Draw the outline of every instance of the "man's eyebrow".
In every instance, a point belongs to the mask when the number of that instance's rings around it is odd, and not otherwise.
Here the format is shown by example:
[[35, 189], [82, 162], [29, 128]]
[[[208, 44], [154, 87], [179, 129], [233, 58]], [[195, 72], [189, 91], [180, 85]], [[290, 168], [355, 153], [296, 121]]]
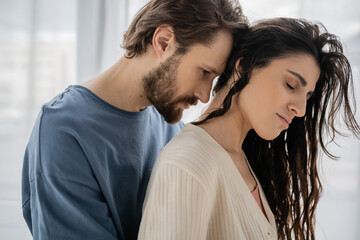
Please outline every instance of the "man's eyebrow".
[[222, 74], [218, 72], [220, 71], [218, 71], [214, 68], [207, 65], [204, 65], [204, 66], [206, 69], [207, 70], [211, 72], [216, 75], [220, 75]]
[[305, 80], [300, 74], [290, 70], [287, 70], [287, 71], [300, 80], [301, 83], [303, 87], [307, 86], [307, 82]]

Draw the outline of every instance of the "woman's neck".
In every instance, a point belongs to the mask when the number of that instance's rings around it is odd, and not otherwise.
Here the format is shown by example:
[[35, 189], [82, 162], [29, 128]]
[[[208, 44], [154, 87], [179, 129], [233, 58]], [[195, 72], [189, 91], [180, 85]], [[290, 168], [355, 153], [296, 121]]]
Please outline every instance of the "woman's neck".
[[240, 110], [236, 109], [236, 107], [232, 106], [227, 113], [222, 116], [211, 119], [200, 125], [200, 127], [207, 131], [227, 152], [232, 153], [242, 153], [242, 145], [245, 138], [247, 134], [250, 129], [250, 124], [246, 121], [244, 116], [242, 115]]

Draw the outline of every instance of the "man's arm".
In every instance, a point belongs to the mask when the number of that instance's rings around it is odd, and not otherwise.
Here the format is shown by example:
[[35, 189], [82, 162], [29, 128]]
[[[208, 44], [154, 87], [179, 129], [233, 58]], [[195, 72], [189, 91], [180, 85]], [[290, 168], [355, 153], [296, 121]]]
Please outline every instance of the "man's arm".
[[80, 144], [69, 126], [54, 119], [49, 119], [43, 115], [40, 116], [34, 129], [25, 154], [23, 170], [23, 213], [34, 239], [117, 239], [117, 234], [106, 200], [94, 175], [92, 169]]

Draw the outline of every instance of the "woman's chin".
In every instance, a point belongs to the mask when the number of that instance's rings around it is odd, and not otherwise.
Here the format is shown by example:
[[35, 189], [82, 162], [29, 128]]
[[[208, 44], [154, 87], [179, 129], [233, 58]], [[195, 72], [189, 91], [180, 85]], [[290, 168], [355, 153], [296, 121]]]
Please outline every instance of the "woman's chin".
[[255, 131], [258, 135], [258, 136], [267, 141], [271, 141], [278, 137], [279, 136], [281, 132], [275, 131], [265, 133], [263, 132], [257, 132], [255, 129]]

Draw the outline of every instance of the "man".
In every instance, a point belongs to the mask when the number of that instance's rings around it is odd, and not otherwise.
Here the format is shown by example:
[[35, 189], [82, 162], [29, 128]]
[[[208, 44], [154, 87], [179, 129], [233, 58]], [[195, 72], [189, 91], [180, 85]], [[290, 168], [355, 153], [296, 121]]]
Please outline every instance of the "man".
[[25, 153], [22, 184], [23, 210], [24, 217], [35, 239], [136, 239], [141, 217], [142, 205], [151, 170], [158, 153], [181, 128], [183, 124], [177, 123], [181, 118], [183, 110], [198, 101], [208, 102], [213, 79], [223, 71], [233, 44], [233, 33], [247, 27], [247, 20], [242, 16], [241, 9], [229, 0], [180, 1], [176, 0], [155, 0], [149, 2], [136, 16], [125, 35], [123, 44], [126, 51], [125, 55], [107, 71], [80, 86], [71, 86], [48, 103], [43, 106], [35, 125]]

